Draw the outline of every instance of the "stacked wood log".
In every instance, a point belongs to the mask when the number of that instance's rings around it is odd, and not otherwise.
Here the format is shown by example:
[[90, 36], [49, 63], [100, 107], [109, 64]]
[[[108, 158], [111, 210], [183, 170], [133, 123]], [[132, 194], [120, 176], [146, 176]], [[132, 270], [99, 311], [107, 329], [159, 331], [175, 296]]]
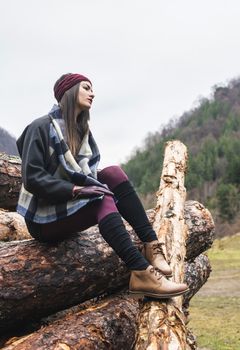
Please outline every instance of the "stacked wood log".
[[135, 300], [134, 304], [130, 298], [117, 296], [107, 298], [101, 302], [82, 310], [69, 313], [60, 319], [49, 325], [31, 334], [21, 338], [4, 347], [5, 350], [39, 350], [60, 349], [58, 350], [81, 349], [83, 350], [88, 349], [123, 349], [127, 348], [131, 349], [134, 344], [137, 327], [136, 317], [138, 310], [138, 304]]
[[21, 176], [21, 161], [19, 157], [14, 156], [10, 156], [0, 152], [0, 208], [10, 209], [15, 210], [22, 181]]
[[[41, 329], [25, 337], [21, 338], [6, 345], [5, 349], [128, 349], [132, 349], [138, 333], [137, 318], [139, 314], [139, 308], [138, 301], [131, 299], [122, 293], [127, 290], [129, 273], [124, 265], [102, 238], [97, 227], [93, 227], [88, 230], [70, 237], [65, 241], [54, 244], [40, 243], [32, 239], [1, 243], [0, 248], [0, 330], [2, 334], [23, 324], [38, 320], [42, 317], [81, 303], [77, 310], [73, 308], [67, 311], [55, 320], [53, 316], [43, 325], [40, 320]], [[201, 253], [211, 246], [213, 240], [214, 226], [211, 215], [199, 202], [190, 201], [185, 203], [184, 216], [188, 231], [186, 251], [186, 260], [184, 264], [185, 278], [190, 287], [189, 292], [184, 295], [183, 304], [187, 307], [191, 298], [207, 280], [211, 270], [210, 264], [207, 257]], [[126, 225], [129, 233], [136, 244], [141, 248], [141, 244], [130, 226]], [[2, 211], [0, 219], [4, 228], [4, 218], [17, 213], [9, 213]], [[154, 221], [156, 211], [152, 210], [147, 212], [151, 222]], [[5, 224], [14, 231], [19, 232], [17, 226]], [[101, 301], [97, 302], [91, 298], [104, 297]], [[23, 223], [22, 231], [27, 230]], [[8, 240], [6, 233], [4, 240]], [[26, 238], [24, 233], [22, 239]]]
[[15, 212], [10, 212], [6, 210], [2, 209], [0, 209], [0, 241], [9, 241], [26, 239], [30, 239], [31, 237], [29, 233], [25, 224], [24, 218]]

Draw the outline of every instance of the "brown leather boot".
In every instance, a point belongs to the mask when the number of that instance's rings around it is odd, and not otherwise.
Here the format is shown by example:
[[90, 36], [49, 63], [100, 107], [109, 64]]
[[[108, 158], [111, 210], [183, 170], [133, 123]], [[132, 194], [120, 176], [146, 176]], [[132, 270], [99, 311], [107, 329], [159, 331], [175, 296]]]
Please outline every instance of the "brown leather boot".
[[169, 265], [166, 261], [162, 247], [162, 243], [158, 242], [160, 241], [155, 240], [155, 241], [144, 243], [144, 247], [143, 248], [142, 253], [148, 262], [152, 265], [157, 268], [167, 277], [171, 277], [172, 275], [172, 271]]
[[188, 286], [184, 283], [177, 283], [170, 281], [162, 275], [160, 271], [156, 268], [150, 265], [146, 270], [137, 271], [137, 270], [131, 272], [129, 287], [130, 294], [143, 295], [156, 298], [167, 298], [174, 297], [180, 295], [184, 293], [188, 290]]

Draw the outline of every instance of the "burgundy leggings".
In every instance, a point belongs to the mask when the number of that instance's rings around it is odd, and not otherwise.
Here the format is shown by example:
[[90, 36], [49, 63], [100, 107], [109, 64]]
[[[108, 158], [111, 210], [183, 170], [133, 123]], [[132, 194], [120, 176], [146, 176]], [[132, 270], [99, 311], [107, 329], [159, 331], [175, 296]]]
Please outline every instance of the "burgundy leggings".
[[[85, 230], [86, 229], [99, 223], [103, 218], [109, 214], [115, 212], [119, 212], [115, 204], [113, 197], [109, 195], [105, 195], [102, 200], [96, 200], [89, 203], [80, 209], [75, 213], [61, 220], [42, 225], [40, 237], [44, 240], [57, 240], [66, 238], [69, 234]], [[118, 166], [110, 166], [105, 168], [98, 173], [98, 179], [100, 182], [108, 185], [109, 189], [113, 191], [115, 187], [124, 182], [128, 180], [128, 178], [124, 171]]]

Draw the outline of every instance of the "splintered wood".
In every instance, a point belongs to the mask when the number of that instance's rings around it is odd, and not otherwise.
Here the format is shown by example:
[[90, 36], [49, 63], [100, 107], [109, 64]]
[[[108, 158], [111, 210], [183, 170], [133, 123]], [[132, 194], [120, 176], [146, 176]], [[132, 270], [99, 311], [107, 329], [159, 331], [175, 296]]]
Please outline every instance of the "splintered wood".
[[[184, 262], [186, 254], [186, 247], [187, 231], [184, 219], [184, 207], [186, 195], [186, 190], [184, 186], [184, 179], [187, 163], [187, 150], [184, 144], [179, 141], [170, 141], [166, 143], [165, 154], [162, 173], [159, 190], [157, 193], [157, 202], [155, 218], [153, 226], [158, 236], [159, 241], [164, 243], [166, 257], [169, 262], [173, 272], [173, 276], [172, 280], [176, 282], [183, 282], [184, 278]], [[182, 310], [182, 295], [171, 299], [156, 301], [144, 301], [141, 308], [139, 318], [139, 331], [136, 342], [135, 350], [187, 350], [186, 337], [185, 315]]]

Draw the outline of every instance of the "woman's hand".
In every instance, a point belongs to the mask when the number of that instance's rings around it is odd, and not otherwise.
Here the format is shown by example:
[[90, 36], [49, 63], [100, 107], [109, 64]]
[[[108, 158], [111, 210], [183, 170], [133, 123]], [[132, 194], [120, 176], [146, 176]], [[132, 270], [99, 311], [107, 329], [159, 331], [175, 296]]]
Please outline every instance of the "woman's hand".
[[79, 198], [88, 198], [97, 196], [105, 194], [113, 196], [115, 194], [108, 189], [104, 187], [98, 186], [86, 186], [82, 187], [78, 186], [74, 186], [73, 191], [73, 197], [74, 199]]

